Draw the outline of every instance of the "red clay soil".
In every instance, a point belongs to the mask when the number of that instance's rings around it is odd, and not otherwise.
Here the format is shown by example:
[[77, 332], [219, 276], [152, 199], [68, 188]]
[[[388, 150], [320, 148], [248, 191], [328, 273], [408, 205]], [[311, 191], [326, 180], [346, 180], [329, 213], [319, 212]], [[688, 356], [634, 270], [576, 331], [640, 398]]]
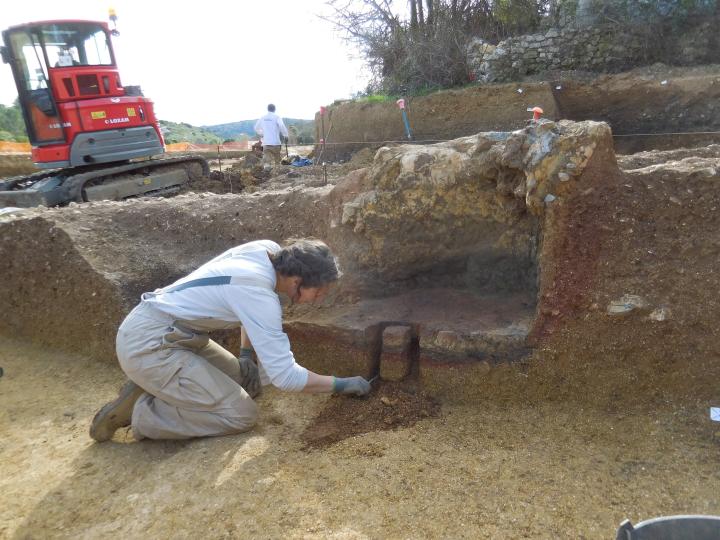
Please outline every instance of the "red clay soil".
[[[557, 209], [551, 209], [552, 214], [546, 220], [545, 229], [561, 227], [561, 231], [556, 230], [552, 236], [553, 244], [543, 250], [541, 271], [545, 276], [539, 300], [540, 308], [530, 338], [532, 344], [542, 341], [587, 307], [601, 263], [602, 249], [609, 231], [604, 218], [608, 198], [617, 188], [622, 176], [616, 168], [614, 154], [597, 152], [591, 159], [584, 171], [583, 184], [590, 187], [582, 188], [575, 192], [570, 199]], [[545, 239], [551, 236], [545, 233]]]
[[[522, 395], [532, 399], [569, 399], [615, 411], [630, 407], [642, 410], [665, 406], [686, 407], [706, 417], [707, 407], [720, 397], [720, 351], [718, 329], [720, 325], [720, 274], [716, 268], [720, 255], [720, 196], [717, 158], [705, 158], [624, 172], [616, 181], [602, 183], [569, 226], [573, 265], [561, 256], [550, 260], [555, 267], [544, 269], [560, 276], [541, 302], [548, 321], [538, 335], [536, 354], [526, 367], [511, 371], [525, 373], [510, 388], [499, 385], [500, 375], [484, 389], [492, 399]], [[608, 315], [608, 305], [626, 295], [639, 295], [648, 305], [624, 315]], [[583, 280], [572, 281], [577, 262], [591, 254], [592, 269]]]

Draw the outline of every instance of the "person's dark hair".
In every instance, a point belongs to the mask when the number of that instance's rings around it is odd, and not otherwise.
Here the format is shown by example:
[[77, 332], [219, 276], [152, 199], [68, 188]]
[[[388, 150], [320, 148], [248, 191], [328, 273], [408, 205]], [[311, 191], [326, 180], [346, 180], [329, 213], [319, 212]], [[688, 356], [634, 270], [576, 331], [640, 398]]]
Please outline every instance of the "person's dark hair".
[[270, 259], [276, 271], [282, 275], [288, 277], [299, 276], [302, 280], [301, 287], [320, 287], [338, 280], [341, 274], [337, 261], [327, 245], [322, 241], [312, 238], [303, 239], [289, 239], [284, 247], [276, 254], [270, 254]]
[[268, 104], [267, 109], [270, 112], [275, 112], [276, 108], [274, 104], [270, 103], [272, 104]]

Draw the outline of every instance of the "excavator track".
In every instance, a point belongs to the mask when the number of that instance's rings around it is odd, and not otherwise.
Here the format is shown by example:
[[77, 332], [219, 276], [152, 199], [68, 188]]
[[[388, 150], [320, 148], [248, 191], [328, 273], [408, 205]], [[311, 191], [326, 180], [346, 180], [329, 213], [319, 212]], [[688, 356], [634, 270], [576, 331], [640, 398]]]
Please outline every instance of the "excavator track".
[[17, 207], [56, 206], [70, 203], [103, 200], [120, 200], [138, 196], [165, 195], [179, 190], [190, 181], [209, 174], [209, 167], [206, 160], [198, 156], [178, 156], [170, 158], [155, 159], [108, 166], [96, 166], [79, 169], [65, 169], [46, 171], [8, 179], [0, 182], [0, 207]]

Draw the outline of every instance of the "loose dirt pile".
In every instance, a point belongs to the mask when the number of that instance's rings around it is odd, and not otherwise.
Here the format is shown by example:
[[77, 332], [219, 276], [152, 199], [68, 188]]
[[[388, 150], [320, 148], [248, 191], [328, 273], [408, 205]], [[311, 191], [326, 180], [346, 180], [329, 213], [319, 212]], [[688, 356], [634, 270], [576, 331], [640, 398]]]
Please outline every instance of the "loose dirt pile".
[[223, 171], [213, 170], [208, 177], [193, 181], [181, 189], [179, 193], [213, 193], [217, 194], [236, 193], [253, 193], [263, 190], [275, 190], [301, 186], [316, 187], [335, 184], [351, 171], [367, 164], [367, 157], [347, 164], [336, 163], [298, 167], [286, 165], [278, 165], [272, 172], [263, 170], [261, 166], [249, 167], [236, 167], [224, 168]]
[[416, 381], [392, 382], [379, 380], [373, 384], [373, 393], [365, 398], [355, 399], [342, 396], [334, 396], [301, 436], [308, 449], [322, 449], [350, 437], [382, 430], [412, 427], [418, 420], [440, 416], [440, 404], [425, 394]]

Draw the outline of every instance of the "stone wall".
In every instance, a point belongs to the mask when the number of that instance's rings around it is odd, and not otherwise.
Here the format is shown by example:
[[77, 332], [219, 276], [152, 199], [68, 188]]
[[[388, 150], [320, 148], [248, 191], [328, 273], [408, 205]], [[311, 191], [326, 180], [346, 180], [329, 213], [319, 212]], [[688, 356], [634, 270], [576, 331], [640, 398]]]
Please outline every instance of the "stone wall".
[[549, 29], [543, 33], [516, 37], [505, 40], [493, 48], [481, 42], [474, 42], [470, 49], [470, 61], [477, 79], [486, 82], [505, 82], [521, 79], [525, 76], [560, 70], [577, 70], [595, 72], [616, 72], [655, 62], [662, 62], [673, 65], [692, 65], [712, 60], [716, 52], [716, 43], [713, 38], [714, 26], [713, 21], [707, 21], [688, 32], [673, 34], [669, 37], [660, 39], [648, 32], [630, 30], [612, 25], [581, 28], [570, 27]]

